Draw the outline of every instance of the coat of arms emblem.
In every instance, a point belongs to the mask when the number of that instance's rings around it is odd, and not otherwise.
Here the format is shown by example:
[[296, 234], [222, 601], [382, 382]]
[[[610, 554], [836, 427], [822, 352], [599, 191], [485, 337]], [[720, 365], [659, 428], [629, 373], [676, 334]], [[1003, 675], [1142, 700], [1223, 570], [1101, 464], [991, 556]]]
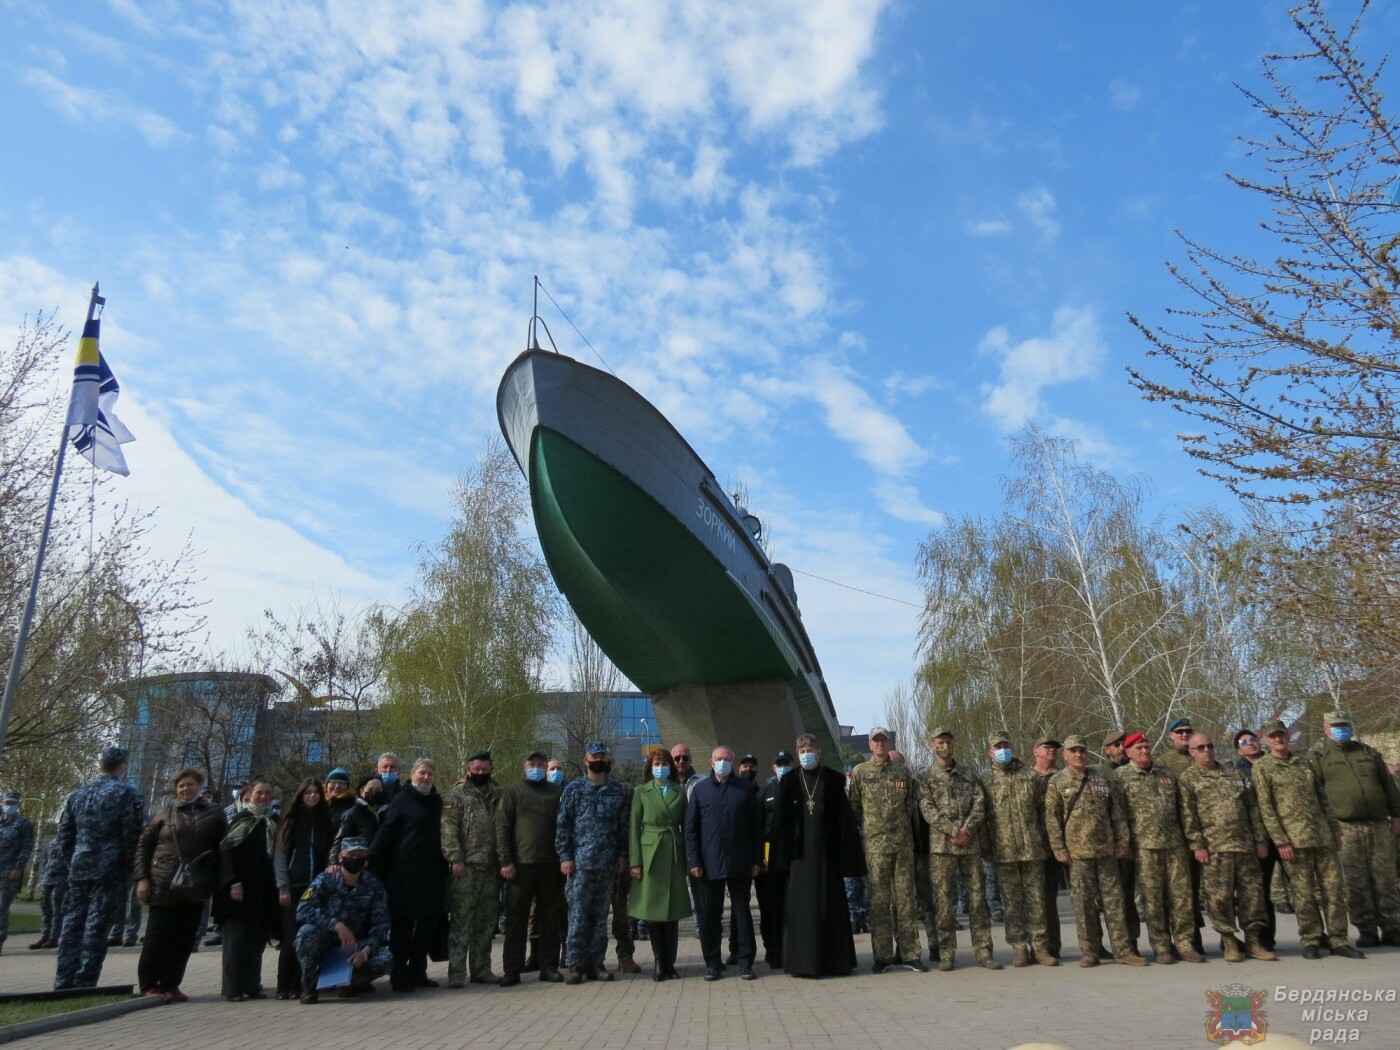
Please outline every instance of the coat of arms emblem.
[[1205, 994], [1209, 1008], [1206, 1012], [1205, 1030], [1208, 1042], [1223, 1045], [1238, 1041], [1246, 1046], [1261, 1042], [1267, 1031], [1266, 1015], [1263, 1008], [1268, 996], [1267, 990], [1255, 990], [1236, 984], [1217, 990], [1207, 990]]

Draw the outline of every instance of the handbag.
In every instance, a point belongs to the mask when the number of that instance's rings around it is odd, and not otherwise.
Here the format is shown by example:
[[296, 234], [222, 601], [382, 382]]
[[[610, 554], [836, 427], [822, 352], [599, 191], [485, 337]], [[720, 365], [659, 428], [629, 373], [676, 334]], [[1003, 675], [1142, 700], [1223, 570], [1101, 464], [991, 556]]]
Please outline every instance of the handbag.
[[176, 870], [171, 879], [169, 889], [173, 894], [191, 902], [201, 902], [212, 894], [214, 877], [207, 860], [212, 856], [212, 849], [186, 861], [180, 850], [172, 806], [168, 811], [167, 818], [178, 863]]

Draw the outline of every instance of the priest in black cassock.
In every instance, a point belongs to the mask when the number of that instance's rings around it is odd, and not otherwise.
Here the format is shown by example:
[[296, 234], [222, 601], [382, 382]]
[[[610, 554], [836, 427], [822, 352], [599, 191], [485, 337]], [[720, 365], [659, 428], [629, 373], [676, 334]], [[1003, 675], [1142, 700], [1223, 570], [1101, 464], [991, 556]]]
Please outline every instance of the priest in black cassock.
[[774, 877], [786, 880], [782, 959], [783, 970], [797, 977], [846, 976], [857, 966], [843, 879], [867, 874], [857, 826], [846, 795], [844, 775], [821, 765], [819, 747], [814, 736], [803, 734], [795, 741], [800, 766], [781, 777], [769, 868]]

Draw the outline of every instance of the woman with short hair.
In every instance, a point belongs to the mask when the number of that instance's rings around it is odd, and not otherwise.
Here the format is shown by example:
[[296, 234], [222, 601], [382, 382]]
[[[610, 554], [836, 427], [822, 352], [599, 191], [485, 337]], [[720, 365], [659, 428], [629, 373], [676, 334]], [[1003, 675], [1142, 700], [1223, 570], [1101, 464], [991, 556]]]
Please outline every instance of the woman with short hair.
[[447, 866], [441, 847], [442, 799], [434, 787], [435, 764], [424, 757], [413, 764], [408, 784], [397, 793], [380, 818], [380, 825], [370, 849], [370, 866], [386, 884], [391, 920], [390, 948], [393, 956], [391, 987], [398, 992], [412, 992], [418, 987], [437, 987], [439, 983], [427, 977], [427, 956], [445, 911]]
[[221, 923], [223, 934], [223, 972], [222, 993], [229, 1002], [267, 998], [261, 987], [262, 956], [271, 935], [280, 928], [281, 919], [272, 853], [277, 821], [270, 811], [274, 788], [266, 778], [257, 777], [247, 786], [245, 806], [235, 815], [220, 846], [221, 869], [220, 886], [214, 898], [213, 916]]
[[302, 781], [278, 825], [274, 840], [273, 861], [281, 919], [281, 939], [277, 975], [277, 999], [284, 1000], [300, 997], [300, 966], [296, 957], [294, 940], [299, 925], [296, 918], [297, 904], [314, 878], [326, 867], [333, 831], [326, 798], [315, 777]]
[[680, 977], [674, 966], [678, 949], [678, 921], [692, 912], [686, 876], [684, 833], [686, 789], [676, 782], [676, 766], [668, 750], [659, 747], [651, 749], [648, 761], [649, 780], [633, 792], [630, 821], [629, 858], [632, 879], [627, 910], [630, 916], [646, 921], [653, 953], [653, 980], [657, 982]]
[[133, 872], [139, 902], [150, 905], [145, 940], [138, 964], [138, 987], [144, 995], [161, 997], [168, 1003], [186, 1001], [187, 997], [180, 989], [189, 958], [195, 946], [204, 905], [214, 891], [219, 869], [218, 848], [228, 829], [223, 810], [200, 793], [205, 779], [198, 769], [186, 768], [177, 773], [174, 781], [175, 801], [157, 811], [142, 831], [137, 848]]

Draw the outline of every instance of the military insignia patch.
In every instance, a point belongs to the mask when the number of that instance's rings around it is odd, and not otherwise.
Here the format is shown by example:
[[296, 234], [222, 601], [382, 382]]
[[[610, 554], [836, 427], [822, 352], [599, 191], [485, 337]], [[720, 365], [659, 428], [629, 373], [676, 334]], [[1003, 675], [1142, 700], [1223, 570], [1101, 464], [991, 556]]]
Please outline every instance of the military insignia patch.
[[1207, 990], [1205, 994], [1209, 1008], [1206, 1012], [1205, 1028], [1208, 1042], [1221, 1045], [1237, 1041], [1247, 1046], [1262, 1042], [1267, 1031], [1267, 1019], [1263, 1008], [1268, 996], [1267, 990], [1255, 990], [1236, 984], [1217, 990]]
[[313, 894], [313, 889], [309, 886], [302, 895], [300, 899], [304, 901], [312, 898]]

